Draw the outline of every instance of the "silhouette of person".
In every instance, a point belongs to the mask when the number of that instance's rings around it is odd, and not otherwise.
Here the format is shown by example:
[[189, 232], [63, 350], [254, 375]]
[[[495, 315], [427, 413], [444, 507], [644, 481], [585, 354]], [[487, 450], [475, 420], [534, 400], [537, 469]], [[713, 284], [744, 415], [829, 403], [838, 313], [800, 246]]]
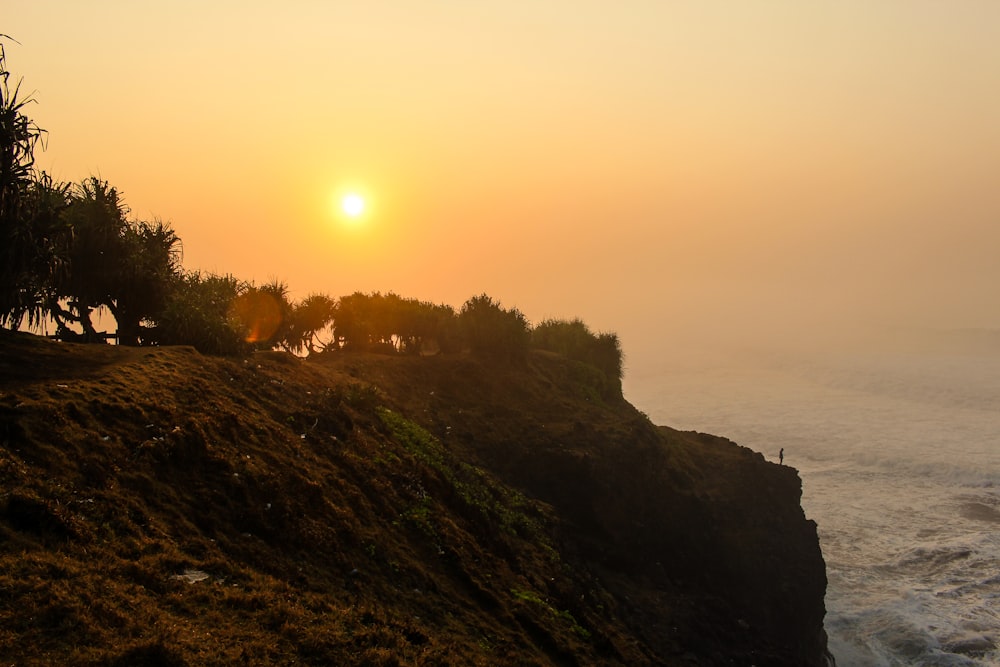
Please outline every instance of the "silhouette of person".
[[784, 451], [783, 447], [782, 449], [781, 447], [779, 454], [779, 464], [783, 466]]

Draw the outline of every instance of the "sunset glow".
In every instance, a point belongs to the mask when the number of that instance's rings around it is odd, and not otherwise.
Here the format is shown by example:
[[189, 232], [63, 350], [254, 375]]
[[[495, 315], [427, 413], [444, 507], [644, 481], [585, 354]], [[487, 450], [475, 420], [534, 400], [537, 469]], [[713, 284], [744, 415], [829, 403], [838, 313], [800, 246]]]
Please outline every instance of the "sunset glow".
[[120, 190], [135, 216], [168, 220], [183, 240], [185, 268], [285, 280], [296, 297], [315, 292], [390, 291], [456, 306], [485, 288], [532, 319], [579, 316], [596, 328], [618, 330], [634, 363], [655, 355], [667, 330], [790, 329], [794, 324], [998, 326], [1000, 203], [994, 177], [1000, 170], [1000, 49], [1000, 3], [798, 2], [739, 3], [653, 2], [622, 9], [603, 3], [554, 0], [543, 5], [447, 0], [431, 9], [411, 3], [210, 4], [183, 1], [157, 7], [11, 1], [4, 11], [7, 63], [36, 101], [26, 109], [47, 135], [35, 165], [63, 182], [98, 174]]

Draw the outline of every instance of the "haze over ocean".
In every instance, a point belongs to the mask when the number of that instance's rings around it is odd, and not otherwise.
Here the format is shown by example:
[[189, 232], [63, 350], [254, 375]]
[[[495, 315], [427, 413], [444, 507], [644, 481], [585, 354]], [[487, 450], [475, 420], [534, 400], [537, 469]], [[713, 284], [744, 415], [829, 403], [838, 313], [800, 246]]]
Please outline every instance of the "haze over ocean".
[[851, 666], [1000, 665], [1000, 409], [1000, 349], [995, 335], [988, 346], [959, 334], [909, 347], [901, 334], [894, 345], [817, 356], [778, 350], [726, 354], [716, 349], [679, 349], [665, 356], [663, 366], [633, 375], [626, 384], [626, 395], [656, 422], [680, 428], [722, 434], [776, 461], [783, 446], [786, 464], [797, 467], [803, 480], [803, 506], [809, 518], [817, 521], [829, 579], [826, 625], [837, 664]]

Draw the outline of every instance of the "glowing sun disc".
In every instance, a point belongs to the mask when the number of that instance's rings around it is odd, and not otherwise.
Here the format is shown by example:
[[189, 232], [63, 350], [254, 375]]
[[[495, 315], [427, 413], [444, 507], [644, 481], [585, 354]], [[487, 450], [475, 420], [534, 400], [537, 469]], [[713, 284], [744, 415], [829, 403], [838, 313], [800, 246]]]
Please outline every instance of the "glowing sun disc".
[[346, 215], [353, 218], [357, 217], [363, 213], [365, 208], [365, 203], [363, 198], [357, 194], [352, 193], [343, 197], [341, 204], [341, 208]]

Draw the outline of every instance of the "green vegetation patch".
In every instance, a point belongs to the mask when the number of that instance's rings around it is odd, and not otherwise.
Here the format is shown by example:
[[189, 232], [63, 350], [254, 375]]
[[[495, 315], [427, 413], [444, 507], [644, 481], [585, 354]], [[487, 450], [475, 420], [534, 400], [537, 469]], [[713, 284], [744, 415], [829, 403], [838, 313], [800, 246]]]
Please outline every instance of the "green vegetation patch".
[[587, 639], [591, 638], [591, 633], [585, 628], [580, 625], [572, 614], [567, 610], [560, 611], [553, 607], [542, 599], [536, 592], [522, 589], [511, 589], [510, 591], [514, 598], [521, 601], [542, 607], [555, 617], [568, 624], [573, 632], [582, 638]]
[[440, 472], [447, 474], [449, 470], [445, 464], [444, 449], [434, 436], [417, 424], [382, 406], [376, 408], [376, 412], [384, 425], [389, 428], [394, 438], [399, 442], [412, 454], [417, 458]]
[[[412, 455], [438, 472], [453, 488], [466, 507], [473, 510], [492, 525], [498, 526], [502, 532], [523, 537], [529, 537], [544, 545], [547, 541], [537, 521], [526, 514], [531, 508], [530, 501], [519, 492], [494, 482], [488, 473], [478, 467], [464, 463], [452, 463], [440, 441], [424, 428], [399, 414], [383, 407], [377, 407], [376, 413], [395, 439], [403, 445]], [[547, 549], [552, 554], [556, 551]]]

